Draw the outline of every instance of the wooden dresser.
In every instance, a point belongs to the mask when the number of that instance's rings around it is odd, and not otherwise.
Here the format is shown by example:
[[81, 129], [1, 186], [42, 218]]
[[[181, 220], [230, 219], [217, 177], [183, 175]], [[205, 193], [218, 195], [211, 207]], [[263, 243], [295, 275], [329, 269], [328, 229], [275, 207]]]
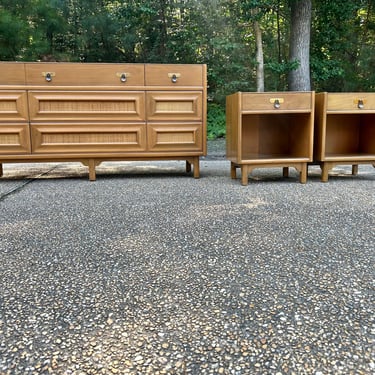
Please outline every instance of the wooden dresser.
[[347, 164], [352, 165], [352, 174], [358, 173], [358, 164], [373, 164], [375, 168], [375, 93], [330, 93], [325, 92], [316, 94], [316, 102], [314, 148], [314, 162], [320, 165], [322, 170], [321, 181], [327, 182], [330, 169], [337, 165], [343, 165]]
[[56, 63], [24, 63], [2, 62], [0, 66], [0, 175], [2, 175], [2, 164], [6, 162], [34, 162], [79, 161], [88, 166], [90, 180], [96, 180], [95, 167], [104, 161], [141, 160], [186, 160], [186, 168], [189, 173], [193, 165], [193, 177], [199, 178], [199, 158], [206, 154], [206, 114], [207, 90], [205, 65], [147, 64], [102, 64]]
[[231, 162], [231, 177], [236, 179], [236, 169], [240, 168], [242, 185], [248, 185], [248, 175], [253, 169], [258, 168], [283, 167], [283, 175], [288, 177], [289, 167], [299, 170], [301, 183], [305, 183], [307, 179], [307, 163], [312, 161], [313, 153], [314, 96], [314, 92], [275, 92], [253, 93], [238, 92], [227, 97], [226, 104], [226, 119], [227, 123], [226, 146], [227, 157]]

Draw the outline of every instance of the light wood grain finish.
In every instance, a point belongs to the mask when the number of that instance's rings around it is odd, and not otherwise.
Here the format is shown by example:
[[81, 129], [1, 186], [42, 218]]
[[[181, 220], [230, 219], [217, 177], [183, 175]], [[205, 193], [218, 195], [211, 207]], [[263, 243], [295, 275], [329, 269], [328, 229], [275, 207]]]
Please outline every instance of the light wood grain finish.
[[175, 92], [171, 91], [163, 92], [159, 91], [155, 92], [152, 91], [147, 93], [147, 120], [151, 121], [170, 120], [174, 121], [179, 120], [183, 121], [188, 120], [193, 120], [202, 122], [203, 118], [203, 105], [202, 101], [203, 97], [203, 92]]
[[[322, 181], [327, 183], [329, 175], [329, 170], [340, 164], [351, 164], [354, 175], [358, 169], [358, 164], [371, 164], [375, 165], [375, 93], [329, 93], [325, 92], [316, 94], [316, 105], [314, 147], [314, 163], [320, 165], [322, 170]], [[359, 105], [359, 101], [363, 101]]]
[[[42, 85], [47, 87], [62, 86], [93, 86], [91, 87], [110, 86], [126, 89], [130, 86], [144, 86], [144, 68], [143, 64], [112, 64], [90, 63], [79, 64], [77, 63], [28, 63], [26, 66], [26, 84], [36, 86]], [[51, 73], [51, 80], [49, 83], [46, 79], [46, 73]], [[126, 75], [126, 81], [122, 83], [121, 78], [122, 73]]]
[[136, 151], [140, 152], [146, 150], [146, 124], [115, 124], [101, 123], [100, 125], [84, 124], [79, 124], [52, 124], [44, 125], [40, 124], [36, 125], [31, 125], [32, 147], [32, 151], [36, 153], [52, 153], [75, 152], [132, 152]]
[[0, 155], [5, 154], [25, 154], [30, 153], [31, 149], [30, 139], [29, 132], [29, 124], [12, 124], [0, 123]]
[[[268, 168], [274, 166], [283, 167], [283, 175], [287, 176], [287, 167], [295, 167], [300, 173], [300, 182], [305, 183], [307, 179], [307, 163], [312, 161], [313, 149], [314, 92], [303, 92], [243, 93], [239, 92], [228, 96], [226, 104], [227, 115], [227, 157], [231, 162], [231, 177], [236, 179], [236, 169], [240, 168], [242, 175], [241, 181], [244, 186], [248, 183], [248, 175], [255, 168]], [[278, 99], [277, 109], [274, 105]]]
[[19, 122], [22, 121], [28, 121], [28, 111], [27, 94], [26, 90], [0, 90], [0, 127], [2, 121], [6, 122], [15, 121]]
[[29, 95], [30, 115], [31, 121], [75, 121], [80, 120], [84, 121], [91, 120], [96, 121], [107, 120], [130, 121], [145, 121], [145, 96], [144, 92], [131, 92], [85, 91], [30, 91]]
[[206, 65], [168, 64], [95, 64], [63, 63], [0, 63], [0, 169], [3, 162], [80, 161], [89, 168], [89, 180], [96, 180], [95, 166], [106, 160], [186, 160], [186, 172], [192, 171], [195, 178], [199, 178], [199, 157], [206, 154], [207, 70]]
[[[145, 69], [145, 82], [146, 86], [160, 86], [177, 88], [182, 86], [183, 87], [199, 86], [204, 87], [206, 78], [205, 66], [201, 65], [168, 64], [157, 65], [150, 64], [146, 64]], [[176, 78], [175, 82], [172, 81], [174, 74]]]

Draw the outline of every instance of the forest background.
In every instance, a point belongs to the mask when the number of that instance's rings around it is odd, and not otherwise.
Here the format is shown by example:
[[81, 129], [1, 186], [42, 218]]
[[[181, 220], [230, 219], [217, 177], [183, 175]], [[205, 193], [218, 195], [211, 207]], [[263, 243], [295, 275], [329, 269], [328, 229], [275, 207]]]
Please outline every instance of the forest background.
[[[191, 63], [208, 64], [208, 138], [225, 136], [225, 96], [237, 91], [260, 91], [257, 79], [260, 57], [264, 65], [263, 77], [265, 91], [284, 91], [289, 89], [287, 76], [299, 68], [300, 62], [291, 55], [291, 27], [293, 19], [293, 5], [300, 0], [107, 0], [0, 0], [0, 61], [46, 61], [152, 63]], [[375, 0], [309, 0], [309, 60], [311, 89], [317, 91], [375, 91]]]

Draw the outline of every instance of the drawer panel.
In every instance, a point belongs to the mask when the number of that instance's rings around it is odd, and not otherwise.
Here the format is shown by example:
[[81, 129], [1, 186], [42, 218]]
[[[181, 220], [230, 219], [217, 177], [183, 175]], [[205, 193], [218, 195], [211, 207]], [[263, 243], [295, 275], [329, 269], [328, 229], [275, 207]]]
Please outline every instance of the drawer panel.
[[26, 154], [31, 152], [30, 142], [29, 125], [27, 124], [8, 124], [0, 123], [0, 154]]
[[24, 121], [28, 121], [27, 95], [26, 91], [22, 91], [10, 90], [9, 91], [1, 90], [0, 93], [0, 121], [18, 121], [16, 122]]
[[174, 124], [148, 124], [148, 145], [150, 151], [162, 151], [166, 152], [181, 151], [202, 151], [202, 147], [203, 137], [201, 124], [188, 123]]
[[203, 112], [202, 111], [202, 92], [194, 92], [152, 91], [147, 93], [147, 120], [191, 120], [202, 121]]
[[145, 96], [144, 92], [132, 92], [92, 91], [30, 91], [29, 95], [30, 121], [55, 121], [100, 120], [104, 119], [108, 121], [114, 120], [127, 121], [145, 120]]
[[137, 123], [131, 124], [115, 124], [105, 123], [98, 125], [76, 123], [67, 125], [54, 124], [50, 125], [36, 124], [31, 124], [32, 147], [32, 151], [36, 153], [59, 153], [82, 152], [121, 152], [144, 151], [146, 148], [146, 125]]
[[25, 85], [25, 67], [24, 63], [10, 62], [0, 62], [0, 85]]
[[[26, 76], [27, 84], [32, 85], [63, 86], [116, 86], [125, 88], [129, 86], [144, 86], [144, 64], [115, 64], [93, 63], [28, 63], [26, 66]], [[46, 73], [50, 73], [49, 79]]]
[[[281, 111], [311, 111], [313, 108], [313, 92], [268, 92], [266, 93], [242, 93], [242, 111], [270, 111], [274, 112]], [[279, 106], [277, 109], [277, 102], [278, 101]]]
[[327, 93], [327, 111], [358, 111], [375, 110], [375, 93]]
[[203, 65], [196, 64], [145, 64], [145, 81], [147, 86], [167, 86], [171, 87], [188, 86], [203, 86], [204, 82], [204, 69]]

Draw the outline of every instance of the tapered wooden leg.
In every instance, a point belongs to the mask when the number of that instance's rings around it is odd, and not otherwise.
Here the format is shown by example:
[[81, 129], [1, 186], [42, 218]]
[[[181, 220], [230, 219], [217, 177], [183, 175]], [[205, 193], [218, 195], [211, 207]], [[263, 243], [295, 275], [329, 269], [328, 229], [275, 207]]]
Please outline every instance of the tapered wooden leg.
[[193, 174], [194, 178], [198, 179], [199, 177], [200, 179], [200, 168], [199, 157], [197, 157], [193, 159]]
[[247, 165], [242, 165], [241, 168], [241, 183], [243, 186], [247, 186], [248, 184], [248, 176], [249, 170]]
[[89, 180], [91, 181], [95, 181], [96, 179], [96, 172], [95, 170], [96, 164], [94, 159], [90, 159], [89, 162], [89, 166], [88, 164], [89, 170]]
[[189, 173], [191, 172], [191, 164], [187, 159], [186, 161], [186, 172]]
[[232, 161], [231, 164], [231, 177], [232, 179], [236, 179], [236, 173], [237, 167]]
[[328, 182], [328, 175], [330, 168], [330, 164], [325, 162], [323, 162], [321, 166], [322, 173], [321, 176], [321, 182]]
[[300, 183], [305, 184], [307, 181], [307, 163], [302, 163], [301, 167], [300, 176]]
[[285, 178], [289, 177], [289, 167], [283, 167], [283, 177]]
[[0, 162], [0, 177], [4, 176], [3, 175], [3, 166]]
[[97, 161], [94, 159], [87, 159], [85, 160], [81, 160], [82, 164], [88, 167], [89, 169], [89, 180], [91, 181], [95, 181], [96, 179], [96, 174], [95, 167], [101, 163], [101, 161]]
[[352, 165], [352, 175], [358, 175], [358, 164], [356, 165]]

